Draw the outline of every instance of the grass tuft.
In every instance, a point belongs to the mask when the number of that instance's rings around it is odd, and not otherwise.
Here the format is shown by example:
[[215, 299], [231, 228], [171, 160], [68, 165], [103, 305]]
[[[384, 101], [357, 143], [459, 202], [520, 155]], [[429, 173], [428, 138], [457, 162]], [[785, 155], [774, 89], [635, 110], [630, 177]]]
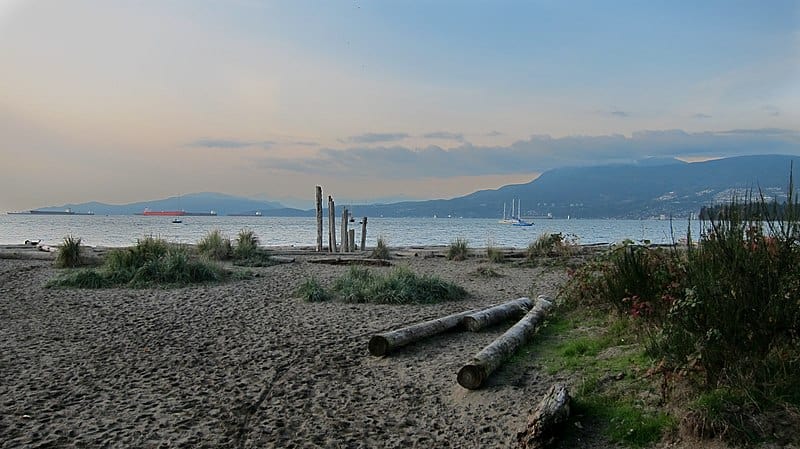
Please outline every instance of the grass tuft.
[[357, 303], [415, 304], [432, 303], [462, 299], [467, 295], [466, 290], [461, 287], [433, 276], [419, 276], [406, 267], [399, 267], [386, 275], [377, 274], [367, 268], [351, 267], [347, 274], [334, 282], [332, 289], [343, 301]]
[[238, 260], [250, 259], [256, 255], [258, 251], [258, 246], [259, 242], [258, 238], [252, 230], [246, 230], [242, 229], [239, 233], [236, 239], [236, 245], [233, 251], [233, 257]]
[[295, 294], [308, 302], [326, 302], [333, 299], [333, 295], [328, 291], [314, 278], [307, 278], [298, 288]]
[[385, 240], [383, 237], [378, 237], [377, 241], [376, 246], [373, 250], [370, 257], [377, 259], [387, 260], [391, 258], [390, 252]]
[[458, 238], [453, 242], [451, 243], [448, 249], [446, 256], [447, 260], [461, 261], [465, 260], [469, 257], [469, 252], [468, 241], [462, 238]]
[[64, 238], [62, 243], [59, 247], [55, 262], [55, 266], [59, 268], [75, 268], [83, 265], [83, 261], [81, 253], [81, 238], [70, 235]]
[[232, 247], [230, 239], [223, 236], [219, 230], [217, 229], [211, 231], [198, 242], [197, 249], [200, 254], [212, 260], [217, 260], [219, 261], [228, 259], [232, 253]]

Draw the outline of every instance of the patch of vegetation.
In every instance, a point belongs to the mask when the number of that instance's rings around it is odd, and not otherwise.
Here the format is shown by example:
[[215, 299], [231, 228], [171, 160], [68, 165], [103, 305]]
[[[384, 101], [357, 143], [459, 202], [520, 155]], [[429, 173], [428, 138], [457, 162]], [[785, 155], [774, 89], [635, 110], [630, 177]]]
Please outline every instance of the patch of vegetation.
[[[790, 186], [789, 198], [779, 219], [769, 222], [753, 220], [751, 215], [741, 216], [742, 211], [767, 208], [762, 198], [760, 205], [733, 203], [726, 211], [725, 219], [709, 223], [698, 242], [693, 242], [691, 234], [687, 235], [688, 246], [684, 249], [655, 249], [628, 243], [574, 272], [564, 294], [566, 302], [577, 308], [599, 308], [629, 317], [648, 355], [658, 360], [662, 373], [672, 373], [671, 382], [684, 382], [698, 398], [689, 405], [689, 419], [682, 421], [687, 429], [702, 437], [713, 435], [748, 442], [773, 438], [753, 416], [784, 410], [797, 410], [800, 399], [800, 286], [800, 208]], [[800, 422], [797, 412], [788, 414], [796, 423]]]
[[236, 239], [236, 244], [233, 250], [233, 258], [240, 260], [244, 260], [249, 259], [255, 256], [259, 249], [258, 246], [259, 242], [258, 238], [252, 230], [246, 230], [242, 229], [239, 233]]
[[526, 257], [529, 262], [540, 257], [550, 257], [571, 255], [577, 246], [575, 237], [569, 238], [560, 233], [543, 233], [533, 242], [529, 244], [526, 253]]
[[503, 277], [503, 274], [502, 274], [490, 266], [480, 266], [475, 270], [474, 274], [481, 277], [490, 278]]
[[216, 229], [211, 231], [198, 242], [197, 251], [202, 255], [212, 260], [227, 260], [232, 254], [232, 247], [230, 239], [223, 236], [219, 230]]
[[335, 281], [332, 287], [332, 294], [345, 302], [366, 303], [407, 304], [436, 303], [461, 299], [467, 296], [466, 290], [459, 286], [442, 280], [437, 277], [424, 275], [419, 276], [406, 267], [398, 267], [385, 276], [369, 269], [353, 266], [346, 274]]
[[659, 442], [662, 438], [665, 432], [670, 431], [676, 427], [676, 420], [665, 413], [657, 411], [646, 411], [627, 401], [622, 401], [602, 395], [586, 394], [584, 394], [574, 400], [573, 409], [574, 414], [584, 414], [601, 419], [604, 423], [603, 431], [612, 441], [632, 447], [644, 447]]
[[163, 240], [148, 237], [139, 241], [135, 247], [117, 249], [109, 252], [104, 263], [100, 268], [80, 270], [68, 273], [50, 282], [48, 287], [106, 288], [116, 286], [145, 287], [157, 285], [173, 285], [177, 286], [209, 282], [218, 282], [226, 279], [231, 274], [216, 264], [191, 257], [186, 249], [175, 245], [170, 245]]
[[59, 268], [75, 268], [83, 265], [83, 261], [81, 253], [81, 238], [69, 235], [64, 238], [62, 243], [59, 247], [55, 262], [55, 266]]
[[466, 239], [458, 238], [453, 242], [451, 243], [446, 254], [446, 258], [449, 260], [460, 261], [466, 260], [469, 255], [469, 251], [468, 242]]
[[334, 296], [327, 290], [314, 278], [307, 278], [298, 288], [295, 292], [296, 296], [300, 297], [309, 302], [326, 302], [334, 299]]
[[371, 258], [378, 259], [387, 260], [391, 258], [390, 252], [385, 240], [382, 236], [377, 239], [376, 247], [373, 250], [370, 256]]

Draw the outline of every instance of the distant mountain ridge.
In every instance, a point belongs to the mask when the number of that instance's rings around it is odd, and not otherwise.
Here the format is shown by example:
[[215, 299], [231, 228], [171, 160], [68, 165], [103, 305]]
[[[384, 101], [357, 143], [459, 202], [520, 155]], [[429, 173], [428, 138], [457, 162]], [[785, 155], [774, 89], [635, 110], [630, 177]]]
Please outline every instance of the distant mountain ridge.
[[[479, 191], [452, 199], [405, 201], [386, 204], [347, 205], [354, 216], [385, 217], [447, 217], [498, 218], [502, 216], [504, 203], [509, 210], [512, 199], [521, 201], [524, 216], [543, 216], [550, 214], [555, 218], [629, 218], [634, 219], [664, 216], [687, 217], [691, 214], [697, 215], [702, 207], [727, 202], [747, 191], [758, 193], [759, 189], [769, 198], [784, 200], [789, 183], [789, 172], [794, 160], [800, 157], [781, 155], [735, 157], [690, 163], [675, 159], [653, 158], [635, 163], [585, 167], [565, 167], [547, 171], [538, 178], [525, 184], [508, 185], [497, 189]], [[285, 207], [277, 202], [251, 199], [218, 193], [205, 192], [123, 205], [96, 203], [69, 204], [46, 209], [61, 210], [68, 208], [80, 212], [92, 211], [96, 214], [137, 214], [147, 208], [154, 210], [184, 210], [194, 212], [216, 211], [219, 215], [260, 213], [264, 216], [313, 216], [315, 211]], [[795, 163], [795, 180], [798, 169]]]
[[218, 215], [239, 214], [254, 214], [258, 212], [264, 213], [285, 208], [283, 205], [277, 202], [257, 200], [220, 193], [212, 192], [200, 192], [154, 200], [143, 201], [119, 205], [115, 205], [97, 202], [91, 202], [42, 208], [39, 210], [63, 210], [68, 208], [78, 212], [93, 212], [98, 215], [124, 215], [141, 214], [146, 208], [153, 211], [170, 210], [184, 210], [188, 212], [206, 212], [215, 211]]

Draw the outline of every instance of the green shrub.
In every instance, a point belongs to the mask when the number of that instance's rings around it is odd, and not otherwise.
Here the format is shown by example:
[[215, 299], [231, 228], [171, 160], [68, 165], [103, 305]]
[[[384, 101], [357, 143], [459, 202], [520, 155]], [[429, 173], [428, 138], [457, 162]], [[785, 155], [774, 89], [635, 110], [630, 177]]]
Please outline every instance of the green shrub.
[[82, 239], [69, 235], [64, 238], [62, 243], [59, 247], [55, 262], [55, 266], [61, 268], [73, 268], [81, 266], [83, 262], [81, 254], [81, 246], [80, 246]]
[[226, 260], [231, 256], [232, 250], [231, 242], [229, 238], [223, 236], [219, 230], [217, 229], [211, 231], [198, 242], [197, 249], [200, 254], [212, 260]]
[[309, 302], [326, 302], [333, 299], [333, 295], [323, 287], [321, 285], [315, 278], [307, 278], [298, 288], [295, 294], [300, 297]]
[[379, 237], [377, 240], [376, 246], [372, 252], [370, 258], [380, 259], [387, 260], [391, 258], [390, 252], [385, 240], [383, 237]]
[[435, 303], [461, 299], [466, 296], [466, 289], [433, 276], [418, 276], [406, 267], [398, 267], [386, 276], [371, 272], [368, 268], [351, 267], [347, 274], [334, 282], [333, 289], [345, 302], [405, 304], [410, 303]]
[[461, 261], [466, 260], [469, 255], [468, 241], [466, 239], [458, 238], [453, 242], [449, 246], [446, 257], [449, 260]]
[[576, 246], [577, 239], [573, 236], [571, 238], [560, 233], [543, 233], [533, 242], [528, 246], [526, 256], [529, 261], [539, 257], [552, 256], [563, 256], [571, 254]]

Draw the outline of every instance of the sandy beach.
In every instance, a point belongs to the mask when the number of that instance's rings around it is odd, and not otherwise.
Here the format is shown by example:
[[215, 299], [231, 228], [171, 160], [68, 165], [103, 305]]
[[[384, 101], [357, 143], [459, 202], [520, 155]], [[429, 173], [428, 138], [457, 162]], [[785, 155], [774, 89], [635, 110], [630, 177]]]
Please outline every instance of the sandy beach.
[[[392, 263], [408, 265], [414, 272], [432, 274], [466, 287], [470, 295], [466, 300], [435, 305], [413, 306], [305, 302], [292, 294], [299, 283], [311, 275], [325, 284], [344, 273], [348, 267], [306, 263], [313, 255], [297, 255], [294, 263], [255, 269], [259, 276], [249, 280], [176, 289], [47, 289], [44, 284], [59, 273], [48, 260], [0, 259], [0, 423], [0, 448], [66, 447], [353, 447], [415, 447], [504, 448], [514, 446], [516, 433], [523, 430], [528, 414], [556, 378], [540, 371], [533, 361], [503, 366], [481, 390], [469, 391], [456, 384], [456, 373], [463, 363], [507, 328], [503, 325], [480, 333], [459, 332], [435, 337], [379, 359], [367, 353], [369, 336], [407, 324], [533, 294], [554, 295], [566, 277], [564, 268], [499, 267], [503, 277], [487, 278], [473, 274], [486, 261], [475, 259], [459, 262], [409, 255]], [[585, 443], [596, 448], [598, 441]]]

